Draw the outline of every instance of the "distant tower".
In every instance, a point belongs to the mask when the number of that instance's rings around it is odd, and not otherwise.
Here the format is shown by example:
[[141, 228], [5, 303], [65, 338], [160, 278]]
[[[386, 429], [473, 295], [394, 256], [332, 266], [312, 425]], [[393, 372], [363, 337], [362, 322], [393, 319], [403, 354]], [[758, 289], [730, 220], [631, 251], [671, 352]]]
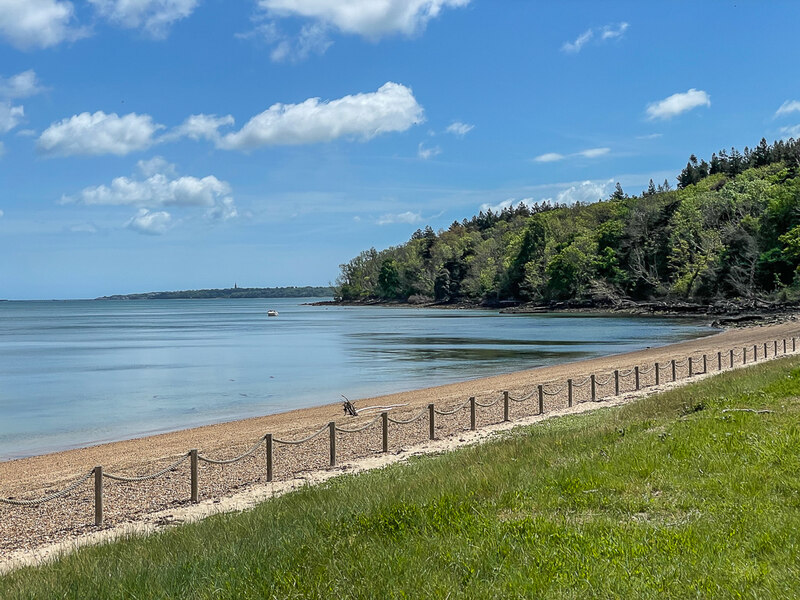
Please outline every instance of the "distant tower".
[[238, 289], [238, 286], [236, 282], [235, 281], [234, 288], [235, 290]]

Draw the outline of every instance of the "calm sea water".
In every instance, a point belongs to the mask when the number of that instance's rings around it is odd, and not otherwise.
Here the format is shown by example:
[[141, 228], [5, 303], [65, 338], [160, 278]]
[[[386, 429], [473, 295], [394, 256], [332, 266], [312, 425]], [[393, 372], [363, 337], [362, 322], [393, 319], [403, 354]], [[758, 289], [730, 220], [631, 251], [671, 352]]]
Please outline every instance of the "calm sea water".
[[[229, 300], [0, 302], [0, 460], [333, 402], [345, 395], [351, 399], [429, 386], [583, 358], [629, 351], [704, 335], [713, 331], [703, 324], [669, 319], [565, 315], [503, 315], [488, 311], [390, 308], [386, 307], [315, 307], [302, 304], [309, 299], [241, 299]], [[279, 310], [279, 318], [267, 317], [267, 308]]]

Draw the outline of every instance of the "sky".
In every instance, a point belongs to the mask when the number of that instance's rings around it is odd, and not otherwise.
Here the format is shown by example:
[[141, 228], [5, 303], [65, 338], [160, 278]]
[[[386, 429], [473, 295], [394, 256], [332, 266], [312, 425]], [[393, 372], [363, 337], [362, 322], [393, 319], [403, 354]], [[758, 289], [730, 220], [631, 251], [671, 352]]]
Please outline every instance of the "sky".
[[706, 159], [716, 150], [800, 136], [800, 87], [797, 39], [800, 2], [439, 0], [0, 0], [0, 299], [64, 299], [163, 290], [329, 284], [335, 282], [340, 266], [364, 250], [403, 244], [417, 228], [445, 229], [454, 221], [521, 202], [591, 202], [609, 196], [618, 181], [629, 195], [641, 193], [651, 179], [672, 184], [691, 153]]

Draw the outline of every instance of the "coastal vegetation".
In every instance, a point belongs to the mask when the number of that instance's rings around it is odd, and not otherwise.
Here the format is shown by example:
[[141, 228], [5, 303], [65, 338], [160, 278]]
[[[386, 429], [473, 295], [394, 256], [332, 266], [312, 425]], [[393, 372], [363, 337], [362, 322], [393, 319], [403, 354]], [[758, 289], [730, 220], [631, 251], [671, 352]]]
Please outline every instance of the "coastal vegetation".
[[140, 300], [165, 299], [244, 298], [319, 298], [332, 296], [334, 292], [333, 288], [322, 286], [296, 286], [261, 288], [240, 288], [236, 285], [235, 288], [168, 291], [115, 295], [98, 298], [100, 300]]
[[800, 524], [800, 358], [790, 357], [730, 372], [619, 407], [553, 419], [513, 430], [495, 441], [354, 476], [343, 476], [269, 501], [246, 513], [221, 515], [151, 535], [83, 549], [42, 567], [21, 569], [0, 578], [1, 598], [335, 598], [574, 598], [597, 597], [651, 598], [680, 597], [746, 598], [788, 598], [800, 596], [800, 569], [797, 562], [797, 531]]
[[642, 194], [629, 196], [618, 183], [609, 198], [586, 204], [521, 203], [498, 212], [487, 210], [435, 233], [430, 227], [416, 231], [405, 244], [383, 250], [368, 249], [341, 266], [335, 295], [345, 302], [388, 301], [488, 304], [513, 303], [553, 304], [568, 301], [576, 304], [601, 305], [655, 301], [756, 305], [761, 302], [794, 301], [800, 297], [800, 140], [778, 141], [770, 145], [764, 139], [753, 149], [718, 151], [707, 162], [692, 155], [677, 179], [677, 190], [666, 181], [658, 185], [652, 181]]

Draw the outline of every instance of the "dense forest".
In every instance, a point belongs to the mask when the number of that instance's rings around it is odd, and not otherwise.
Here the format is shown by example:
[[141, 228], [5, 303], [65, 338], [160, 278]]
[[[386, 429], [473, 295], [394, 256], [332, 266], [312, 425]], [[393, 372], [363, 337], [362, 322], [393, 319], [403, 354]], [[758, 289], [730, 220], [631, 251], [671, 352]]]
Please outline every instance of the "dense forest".
[[329, 287], [304, 286], [300, 287], [289, 286], [287, 287], [261, 288], [241, 288], [237, 287], [231, 288], [152, 292], [122, 295], [107, 296], [97, 299], [104, 300], [181, 299], [224, 298], [312, 298], [329, 297], [334, 295], [334, 290]]
[[725, 302], [793, 301], [800, 296], [800, 140], [777, 141], [770, 146], [764, 139], [753, 149], [721, 151], [702, 161], [692, 154], [674, 189], [667, 181], [657, 186], [653, 181], [640, 195], [628, 196], [619, 184], [609, 198], [586, 204], [522, 204], [498, 212], [486, 211], [435, 233], [430, 227], [415, 232], [407, 243], [380, 251], [370, 248], [340, 267], [336, 296], [344, 302], [386, 301], [499, 304], [503, 302], [617, 304], [624, 300], [708, 303]]

